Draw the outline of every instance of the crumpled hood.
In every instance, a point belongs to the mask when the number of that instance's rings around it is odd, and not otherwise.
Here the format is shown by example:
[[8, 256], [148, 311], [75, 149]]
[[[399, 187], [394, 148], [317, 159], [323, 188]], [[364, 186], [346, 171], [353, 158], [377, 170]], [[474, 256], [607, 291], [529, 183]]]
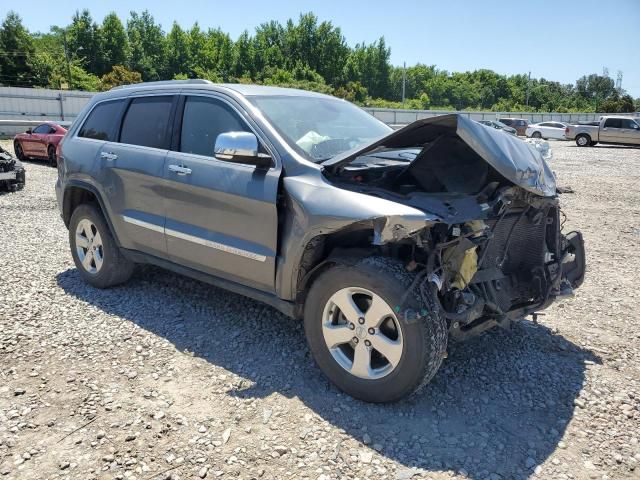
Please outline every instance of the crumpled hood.
[[448, 114], [416, 121], [378, 140], [331, 158], [322, 164], [328, 167], [334, 167], [347, 164], [358, 157], [378, 149], [389, 148], [406, 148], [419, 146], [432, 141], [443, 135], [456, 135], [493, 168], [508, 180], [526, 190], [541, 196], [554, 196], [556, 192], [555, 176], [540, 152], [534, 147], [518, 138], [495, 129], [487, 127], [459, 114]]

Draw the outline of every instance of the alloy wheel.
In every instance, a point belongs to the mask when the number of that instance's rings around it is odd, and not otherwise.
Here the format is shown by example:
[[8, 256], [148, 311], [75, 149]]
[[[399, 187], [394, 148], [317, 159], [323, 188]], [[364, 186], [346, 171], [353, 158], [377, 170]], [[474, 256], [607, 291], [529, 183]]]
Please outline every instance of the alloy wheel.
[[100, 270], [103, 264], [103, 243], [99, 232], [94, 224], [89, 219], [81, 219], [76, 228], [75, 239], [76, 253], [83, 267], [88, 273], [97, 274]]
[[355, 376], [365, 379], [378, 379], [388, 375], [399, 365], [403, 351], [403, 338], [398, 319], [392, 309], [380, 296], [369, 290], [357, 287], [348, 287], [335, 292], [326, 303], [323, 314], [322, 332], [326, 345], [334, 359], [341, 367]]

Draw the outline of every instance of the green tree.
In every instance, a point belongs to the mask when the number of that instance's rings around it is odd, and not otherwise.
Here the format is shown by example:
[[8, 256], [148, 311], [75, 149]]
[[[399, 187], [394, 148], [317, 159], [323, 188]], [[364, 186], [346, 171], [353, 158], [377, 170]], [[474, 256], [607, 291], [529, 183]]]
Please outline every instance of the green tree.
[[233, 63], [232, 72], [235, 77], [247, 77], [254, 78], [255, 74], [255, 58], [254, 43], [247, 30], [245, 30], [240, 36], [233, 46]]
[[115, 65], [110, 72], [102, 76], [101, 81], [101, 90], [105, 91], [118, 86], [138, 83], [142, 82], [142, 78], [140, 72], [131, 71], [120, 65]]
[[35, 56], [35, 51], [34, 42], [28, 31], [23, 25], [20, 16], [11, 10], [6, 16], [0, 28], [0, 84], [27, 86], [31, 86], [38, 85], [40, 79], [36, 76], [36, 72], [34, 68]]
[[100, 28], [93, 20], [88, 9], [84, 9], [82, 12], [76, 11], [72, 19], [72, 23], [67, 29], [67, 38], [70, 55], [84, 69], [93, 74], [98, 75], [104, 73], [105, 65], [104, 53], [102, 49], [103, 42]]
[[155, 80], [166, 78], [167, 67], [166, 66], [166, 42], [164, 33], [160, 25], [156, 24], [151, 14], [146, 10], [139, 14], [135, 12], [131, 12], [129, 20], [127, 22], [127, 33], [131, 50], [128, 66], [130, 70], [141, 72], [144, 81]]
[[188, 38], [187, 34], [182, 29], [175, 21], [166, 39], [167, 67], [166, 75], [173, 78], [176, 74], [187, 73], [190, 69]]
[[103, 57], [105, 70], [109, 69], [116, 65], [125, 65], [129, 57], [129, 44], [126, 30], [122, 22], [116, 14], [112, 12], [105, 17], [102, 22], [101, 31]]

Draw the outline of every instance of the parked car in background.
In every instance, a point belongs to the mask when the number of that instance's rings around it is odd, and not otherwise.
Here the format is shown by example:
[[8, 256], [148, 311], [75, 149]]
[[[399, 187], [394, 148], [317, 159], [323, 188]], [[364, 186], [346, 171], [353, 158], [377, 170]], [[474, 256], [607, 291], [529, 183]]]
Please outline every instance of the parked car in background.
[[565, 137], [570, 140], [574, 140], [579, 147], [593, 146], [599, 143], [627, 145], [640, 145], [640, 125], [637, 120], [629, 117], [615, 116], [602, 116], [598, 125], [568, 125], [565, 130]]
[[543, 122], [530, 125], [526, 128], [525, 133], [527, 137], [549, 139], [565, 139], [565, 131], [567, 124], [559, 122], [549, 121], [551, 122]]
[[518, 135], [525, 136], [526, 129], [529, 125], [527, 120], [519, 118], [499, 118], [499, 122], [506, 124], [506, 125], [516, 129]]
[[29, 129], [24, 133], [17, 134], [14, 138], [14, 151], [18, 160], [37, 159], [47, 160], [50, 166], [57, 166], [57, 146], [68, 130], [58, 123], [50, 122], [46, 122], [39, 125], [33, 129]]
[[[446, 355], [448, 337], [462, 339], [546, 308], [557, 298], [571, 294], [582, 282], [586, 263], [581, 233], [563, 233], [554, 175], [541, 153], [524, 142], [459, 115], [445, 115], [418, 120], [396, 131], [348, 102], [315, 92], [244, 84], [218, 85], [202, 80], [141, 83], [94, 95], [61, 143], [56, 189], [58, 202], [69, 236], [71, 253], [81, 279], [100, 289], [126, 282], [136, 263], [151, 263], [260, 300], [303, 322], [311, 353], [327, 377], [348, 394], [367, 401], [390, 402], [411, 394], [432, 379]], [[261, 328], [280, 328], [280, 321], [265, 318]]]
[[477, 122], [490, 127], [500, 130], [513, 135], [517, 135], [517, 130], [503, 123], [498, 121], [488, 120], [481, 120]]

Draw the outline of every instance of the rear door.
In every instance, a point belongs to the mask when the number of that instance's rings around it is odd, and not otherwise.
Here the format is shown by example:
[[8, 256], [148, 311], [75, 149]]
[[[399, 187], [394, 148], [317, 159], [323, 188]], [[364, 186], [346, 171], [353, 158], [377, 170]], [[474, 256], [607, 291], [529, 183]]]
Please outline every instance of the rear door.
[[623, 138], [623, 143], [631, 144], [636, 145], [640, 144], [640, 127], [634, 120], [630, 119], [621, 119], [621, 135]]
[[599, 141], [606, 143], [623, 143], [622, 126], [621, 119], [617, 118], [606, 118], [604, 123], [600, 129], [599, 136]]
[[[210, 94], [190, 95], [182, 97], [176, 118], [174, 143], [165, 165], [166, 191], [165, 195], [167, 248], [171, 260], [185, 266], [270, 292], [274, 291], [275, 266], [278, 226], [276, 200], [281, 169], [280, 161], [273, 156], [273, 151], [247, 113], [237, 104], [223, 95]], [[274, 166], [268, 170], [214, 158], [214, 146], [218, 134], [231, 131], [247, 131], [256, 134], [265, 152], [270, 153], [274, 159]], [[188, 173], [177, 173], [175, 167], [179, 167]]]
[[164, 164], [170, 143], [172, 121], [178, 96], [164, 93], [163, 94], [136, 96], [130, 99], [124, 109], [124, 113], [118, 127], [119, 133], [116, 141], [105, 143], [101, 148], [98, 160], [102, 174], [100, 181], [108, 198], [111, 208], [112, 221], [117, 231], [123, 247], [136, 250], [166, 259], [166, 245], [164, 231], [165, 212], [164, 208], [163, 189]]

